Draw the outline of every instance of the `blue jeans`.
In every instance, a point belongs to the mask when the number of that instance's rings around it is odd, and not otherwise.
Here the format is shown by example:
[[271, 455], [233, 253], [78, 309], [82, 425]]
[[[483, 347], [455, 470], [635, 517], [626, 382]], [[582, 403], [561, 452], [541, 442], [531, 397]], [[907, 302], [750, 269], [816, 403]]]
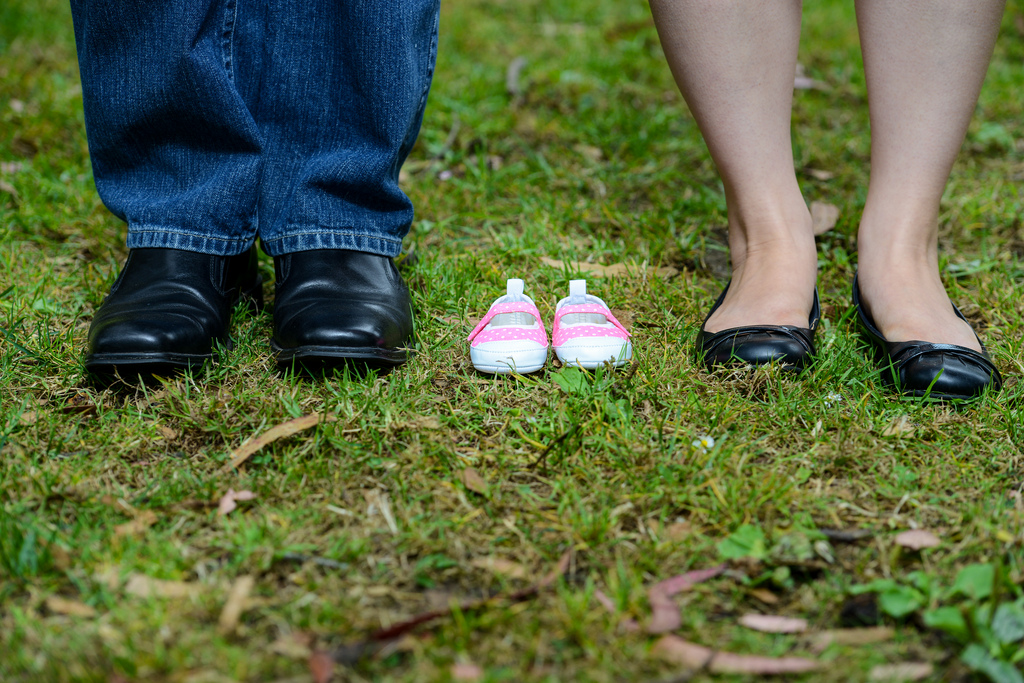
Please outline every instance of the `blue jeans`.
[[413, 218], [413, 206], [398, 184], [398, 173], [419, 132], [436, 56], [439, 0], [71, 0], [81, 74], [88, 141], [97, 188], [108, 209], [128, 223], [128, 248], [163, 247], [231, 256], [249, 250], [257, 236], [270, 255], [317, 249], [346, 249], [396, 256]]

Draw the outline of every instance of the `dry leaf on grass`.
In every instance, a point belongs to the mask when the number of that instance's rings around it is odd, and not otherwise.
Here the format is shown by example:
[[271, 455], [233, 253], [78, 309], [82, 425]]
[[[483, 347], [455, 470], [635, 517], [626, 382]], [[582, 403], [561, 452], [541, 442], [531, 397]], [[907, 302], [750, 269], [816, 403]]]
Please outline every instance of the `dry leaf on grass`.
[[676, 541], [681, 541], [693, 535], [694, 531], [693, 525], [690, 522], [684, 521], [682, 522], [676, 522], [669, 525], [665, 528], [664, 533], [665, 537], [669, 540]]
[[308, 659], [312, 653], [310, 649], [312, 638], [308, 633], [297, 631], [282, 636], [273, 642], [269, 648], [272, 653], [292, 659]]
[[678, 269], [671, 267], [658, 267], [619, 263], [606, 266], [601, 264], [582, 262], [562, 261], [545, 257], [541, 257], [542, 264], [561, 270], [577, 271], [595, 278], [626, 276], [641, 273], [651, 276], [670, 278], [678, 274]]
[[158, 516], [153, 510], [142, 510], [137, 513], [134, 519], [128, 522], [114, 526], [114, 537], [119, 538], [138, 535], [143, 533], [158, 521]]
[[740, 624], [750, 629], [768, 633], [799, 633], [807, 630], [808, 624], [806, 620], [797, 618], [792, 618], [774, 615], [748, 614], [739, 619]]
[[313, 427], [322, 422], [335, 422], [337, 418], [332, 415], [322, 415], [314, 413], [310, 415], [288, 421], [271, 428], [259, 436], [247, 441], [232, 452], [229, 463], [222, 468], [222, 473], [235, 469], [246, 461], [254, 454], [267, 445], [281, 439]]
[[691, 571], [657, 583], [648, 590], [648, 598], [652, 611], [651, 618], [645, 629], [650, 633], [663, 633], [677, 629], [681, 624], [681, 617], [678, 606], [672, 598], [675, 594], [688, 589], [697, 584], [722, 574], [728, 568], [724, 564], [713, 568]]
[[245, 608], [248, 597], [255, 583], [253, 576], [241, 576], [236, 579], [232, 586], [227, 599], [218, 620], [218, 630], [223, 636], [234, 632], [238, 625], [241, 616]]
[[367, 503], [367, 516], [371, 516], [379, 511], [392, 534], [398, 534], [399, 530], [390, 505], [388, 494], [377, 489], [369, 489], [364, 492], [364, 497]]
[[779, 603], [779, 598], [773, 592], [760, 588], [754, 588], [749, 591], [749, 594], [756, 599], [766, 604], [773, 605]]
[[140, 574], [134, 574], [129, 577], [124, 589], [126, 593], [140, 597], [149, 598], [153, 597], [168, 598], [192, 598], [198, 595], [203, 591], [203, 587], [199, 583], [156, 579]]
[[223, 516], [228, 514], [237, 508], [237, 501], [255, 500], [256, 496], [253, 492], [247, 490], [235, 491], [231, 488], [219, 499], [218, 506], [218, 515]]
[[[594, 593], [595, 599], [613, 615], [619, 613], [613, 601], [602, 591], [598, 589]], [[636, 620], [629, 618], [624, 618], [619, 621], [618, 627], [623, 631], [631, 633], [639, 632], [641, 630], [640, 626]]]
[[895, 631], [888, 627], [871, 627], [867, 628], [840, 629], [824, 631], [808, 635], [807, 640], [812, 652], [820, 653], [833, 644], [848, 646], [862, 646], [891, 640], [895, 635]]
[[[406, 428], [417, 430], [439, 430], [443, 427], [439, 419], [433, 416], [418, 416], [405, 424]], [[455, 324], [461, 324], [460, 320]]]
[[19, 197], [17, 190], [13, 185], [4, 180], [0, 180], [0, 193], [4, 193], [8, 194], [15, 203], [18, 203]]
[[97, 613], [94, 608], [81, 602], [60, 597], [61, 596], [51, 596], [45, 599], [44, 605], [50, 613], [88, 618], [95, 617]]
[[714, 650], [684, 640], [675, 635], [666, 635], [659, 639], [652, 650], [652, 654], [666, 661], [693, 669], [706, 669], [713, 673], [763, 675], [775, 675], [810, 672], [819, 668], [821, 664], [812, 660], [796, 657], [775, 658], [749, 655], [742, 655]]
[[902, 547], [917, 551], [924, 549], [936, 547], [940, 545], [941, 541], [936, 535], [928, 531], [920, 529], [903, 531], [895, 537], [896, 544]]
[[507, 577], [513, 579], [525, 579], [529, 576], [526, 568], [521, 564], [501, 558], [491, 557], [479, 557], [472, 560], [470, 564], [474, 567], [487, 570]]
[[594, 597], [605, 609], [613, 614], [617, 613], [617, 608], [609, 596], [599, 589], [594, 590]]
[[804, 66], [798, 63], [796, 66], [794, 80], [794, 90], [830, 90], [829, 84], [821, 81], [816, 80], [806, 75]]
[[97, 411], [97, 406], [87, 394], [83, 393], [76, 393], [68, 399], [66, 403], [59, 411], [66, 414], [95, 415]]
[[824, 202], [816, 201], [811, 203], [810, 208], [814, 235], [820, 235], [834, 228], [840, 216], [840, 211], [835, 205]]
[[485, 674], [484, 670], [479, 666], [472, 663], [460, 662], [452, 665], [450, 669], [450, 673], [453, 680], [458, 681], [463, 681], [472, 682], [482, 680]]
[[934, 671], [934, 667], [931, 663], [919, 662], [904, 662], [895, 664], [879, 665], [872, 668], [869, 675], [871, 681], [890, 683], [904, 683], [923, 680], [931, 676]]
[[468, 467], [461, 471], [459, 478], [462, 483], [470, 490], [481, 495], [487, 496], [489, 492], [489, 487], [487, 483], [479, 473], [474, 468]]
[[71, 568], [72, 564], [71, 557], [67, 550], [66, 550], [55, 542], [49, 541], [40, 537], [37, 541], [49, 554], [55, 567], [61, 571], [65, 571]]
[[913, 435], [915, 431], [914, 425], [905, 414], [896, 418], [885, 427], [881, 433], [882, 437], [903, 436], [909, 437]]
[[314, 683], [328, 683], [333, 679], [335, 663], [331, 653], [323, 650], [319, 650], [312, 653], [309, 658], [308, 663], [311, 675]]
[[807, 174], [816, 179], [822, 181], [829, 181], [835, 177], [835, 173], [823, 169], [805, 168], [804, 170]]

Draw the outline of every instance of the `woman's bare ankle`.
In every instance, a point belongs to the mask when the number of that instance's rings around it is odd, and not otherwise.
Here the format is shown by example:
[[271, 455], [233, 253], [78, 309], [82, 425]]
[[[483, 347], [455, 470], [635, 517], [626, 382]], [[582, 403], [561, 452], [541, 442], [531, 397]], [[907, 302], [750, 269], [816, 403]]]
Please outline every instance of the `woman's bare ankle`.
[[734, 265], [731, 283], [723, 303], [707, 321], [705, 328], [708, 332], [753, 325], [788, 325], [807, 328], [816, 279], [817, 257], [812, 235], [807, 241], [782, 239], [748, 246], [743, 261]]
[[970, 325], [957, 316], [939, 275], [937, 262], [932, 260], [927, 249], [898, 254], [893, 250], [883, 256], [860, 260], [858, 277], [862, 303], [884, 337], [890, 341], [919, 341], [952, 344], [980, 351], [981, 346]]

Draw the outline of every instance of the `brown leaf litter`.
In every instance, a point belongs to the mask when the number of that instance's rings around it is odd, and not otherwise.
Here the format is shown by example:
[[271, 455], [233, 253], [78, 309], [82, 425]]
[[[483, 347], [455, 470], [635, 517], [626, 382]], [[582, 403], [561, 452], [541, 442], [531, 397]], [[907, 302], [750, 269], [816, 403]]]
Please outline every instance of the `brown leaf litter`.
[[145, 575], [137, 573], [130, 575], [124, 589], [127, 594], [145, 598], [152, 598], [156, 597], [169, 599], [194, 598], [203, 593], [206, 587], [198, 583], [173, 580], [156, 579]]
[[888, 641], [895, 637], [895, 630], [889, 627], [869, 627], [867, 628], [856, 628], [828, 630], [806, 635], [806, 639], [811, 650], [816, 653], [822, 652], [833, 644], [843, 646], [863, 646]]
[[913, 529], [899, 533], [895, 538], [895, 543], [900, 546], [911, 550], [918, 551], [939, 546], [941, 543], [940, 539], [933, 533], [922, 529]]
[[240, 618], [244, 611], [250, 594], [255, 584], [255, 579], [251, 576], [245, 575], [237, 578], [232, 586], [218, 620], [218, 630], [223, 636], [232, 633], [237, 629]]
[[640, 274], [647, 277], [654, 276], [667, 279], [673, 277], [679, 273], [678, 269], [670, 266], [658, 267], [633, 264], [618, 263], [610, 265], [573, 261], [562, 261], [541, 256], [541, 262], [545, 265], [561, 270], [577, 271], [594, 278], [609, 277], [620, 277]]
[[810, 210], [812, 220], [813, 232], [816, 235], [820, 235], [834, 228], [837, 223], [840, 216], [840, 211], [837, 206], [824, 202], [816, 201], [811, 203]]
[[890, 664], [874, 666], [869, 673], [869, 681], [883, 683], [905, 683], [923, 680], [930, 677], [934, 672], [934, 665], [924, 662], [903, 662]]
[[489, 495], [489, 486], [482, 476], [473, 468], [467, 467], [462, 470], [459, 475], [459, 479], [468, 490], [477, 493], [486, 497]]
[[739, 623], [745, 627], [762, 632], [784, 634], [798, 633], [806, 631], [809, 623], [804, 619], [787, 617], [775, 615], [755, 614], [746, 614], [739, 619]]
[[223, 467], [221, 471], [225, 472], [235, 469], [245, 462], [253, 455], [266, 446], [278, 440], [311, 428], [321, 423], [337, 421], [334, 415], [321, 415], [317, 413], [312, 414], [279, 424], [260, 435], [245, 442], [231, 453], [229, 463]]
[[706, 670], [712, 673], [762, 675], [779, 675], [791, 673], [803, 673], [819, 669], [821, 664], [813, 660], [797, 657], [788, 657], [778, 658], [738, 654], [714, 650], [687, 641], [677, 636], [669, 634], [659, 639], [652, 650], [652, 655], [669, 662], [697, 670]]
[[680, 611], [678, 606], [672, 598], [676, 594], [689, 589], [697, 584], [720, 575], [728, 568], [723, 564], [712, 568], [692, 571], [667, 579], [652, 586], [648, 591], [648, 598], [652, 611], [651, 617], [646, 627], [648, 633], [664, 633], [678, 629], [682, 622]]
[[54, 595], [46, 598], [44, 605], [47, 611], [51, 613], [86, 618], [91, 618], [97, 615], [95, 608], [84, 603]]
[[256, 499], [256, 494], [248, 490], [235, 491], [231, 488], [219, 499], [218, 506], [218, 516], [225, 516], [238, 508], [238, 501], [246, 501]]

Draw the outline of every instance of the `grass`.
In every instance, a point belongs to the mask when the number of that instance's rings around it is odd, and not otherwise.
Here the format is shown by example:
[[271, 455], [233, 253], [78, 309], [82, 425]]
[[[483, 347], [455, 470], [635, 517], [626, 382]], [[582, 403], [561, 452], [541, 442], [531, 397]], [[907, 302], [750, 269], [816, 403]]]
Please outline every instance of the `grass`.
[[[959, 652], [984, 634], [958, 640], [926, 623], [928, 610], [951, 604], [973, 614], [1018, 599], [1024, 579], [1023, 430], [1021, 418], [1024, 305], [1020, 296], [1024, 162], [1024, 5], [1012, 0], [976, 115], [942, 204], [942, 263], [950, 293], [980, 331], [1006, 378], [1006, 389], [966, 412], [897, 399], [886, 393], [850, 320], [849, 287], [855, 265], [855, 232], [867, 182], [868, 126], [863, 76], [850, 2], [807, 3], [801, 63], [829, 89], [797, 93], [793, 121], [797, 169], [807, 198], [839, 206], [840, 222], [819, 239], [823, 312], [818, 365], [796, 379], [770, 370], [718, 378], [703, 372], [688, 355], [697, 327], [727, 274], [723, 192], [697, 130], [671, 79], [645, 4], [604, 1], [445, 2], [437, 74], [422, 134], [404, 175], [419, 214], [407, 242], [421, 257], [407, 277], [416, 295], [419, 353], [409, 366], [386, 376], [340, 374], [315, 382], [276, 373], [268, 344], [270, 314], [235, 316], [235, 347], [207, 372], [146, 387], [99, 388], [88, 382], [80, 360], [88, 323], [124, 259], [124, 227], [104, 210], [91, 183], [70, 15], [61, 2], [14, 0], [0, 7], [0, 647], [0, 678], [6, 681], [312, 681], [307, 651], [334, 649], [435, 606], [520, 589], [573, 550], [567, 574], [533, 600], [454, 612], [388, 648], [336, 672], [336, 680], [447, 681], [456, 663], [476, 663], [487, 681], [657, 681], [684, 673], [652, 654], [653, 637], [625, 632], [594, 596], [601, 589], [625, 615], [644, 623], [649, 612], [646, 588], [660, 579], [730, 559], [730, 572], [683, 595], [681, 637], [716, 648], [752, 654], [810, 656], [827, 664], [814, 681], [866, 680], [877, 665], [912, 660], [932, 662], [935, 680], [972, 680]], [[524, 276], [547, 319], [576, 271], [543, 265], [542, 259], [672, 266], [678, 275], [589, 279], [589, 287], [631, 322], [638, 359], [628, 371], [588, 375], [552, 368], [531, 377], [486, 378], [473, 373], [464, 338], [509, 277]], [[879, 620], [896, 628], [894, 636], [872, 646], [831, 645], [818, 655], [801, 636], [763, 634], [736, 625], [750, 611], [805, 617], [814, 631]], [[234, 447], [273, 426], [315, 411], [337, 419], [264, 447], [235, 474], [220, 471]], [[998, 569], [994, 597], [955, 597], [943, 588], [975, 563]], [[217, 627], [230, 587], [245, 575], [256, 581], [237, 626]], [[901, 619], [852, 592], [875, 581], [880, 595], [924, 595]], [[139, 576], [185, 583], [185, 597], [139, 596], [128, 581]], [[942, 544], [917, 554], [897, 546], [895, 533], [913, 526], [933, 530]], [[229, 488], [256, 493], [226, 517], [214, 507]], [[525, 57], [518, 100], [506, 93], [506, 69]], [[845, 543], [827, 529], [867, 532]]]

